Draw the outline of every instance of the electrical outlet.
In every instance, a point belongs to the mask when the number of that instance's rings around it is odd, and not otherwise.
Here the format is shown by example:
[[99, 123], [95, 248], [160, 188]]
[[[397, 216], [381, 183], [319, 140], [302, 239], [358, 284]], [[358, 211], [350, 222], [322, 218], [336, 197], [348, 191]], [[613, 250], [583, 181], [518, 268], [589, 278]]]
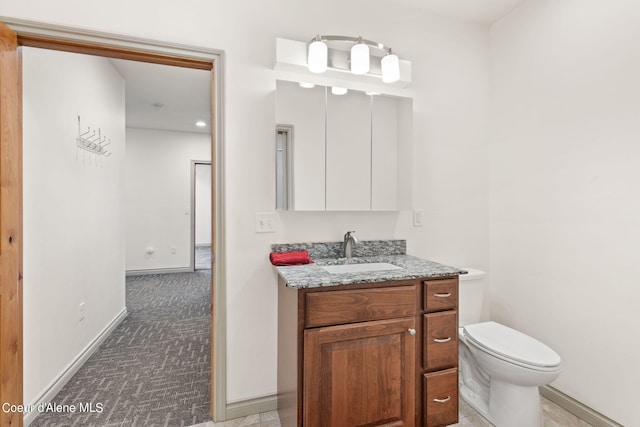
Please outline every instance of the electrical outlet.
[[85, 319], [85, 303], [83, 302], [82, 301], [79, 305], [79, 321], [81, 321]]
[[255, 224], [255, 229], [256, 233], [272, 233], [276, 231], [275, 226], [276, 218], [275, 213], [271, 212], [272, 213], [256, 213]]
[[173, 246], [171, 247], [170, 248], [170, 253], [172, 254], [176, 254], [177, 252], [177, 247]]
[[422, 227], [423, 225], [423, 210], [421, 209], [417, 209], [413, 210], [413, 226], [416, 227]]

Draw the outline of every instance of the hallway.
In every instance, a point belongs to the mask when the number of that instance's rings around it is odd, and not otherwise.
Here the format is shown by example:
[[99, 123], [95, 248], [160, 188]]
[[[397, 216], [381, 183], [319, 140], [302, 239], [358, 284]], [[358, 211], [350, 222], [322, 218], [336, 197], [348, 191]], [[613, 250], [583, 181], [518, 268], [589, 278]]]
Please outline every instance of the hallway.
[[211, 270], [201, 270], [193, 273], [131, 276], [126, 278], [126, 296], [128, 316], [114, 331], [53, 400], [56, 404], [81, 406], [91, 404], [94, 412], [56, 413], [41, 413], [31, 426], [186, 426], [204, 422], [210, 419], [210, 292]]

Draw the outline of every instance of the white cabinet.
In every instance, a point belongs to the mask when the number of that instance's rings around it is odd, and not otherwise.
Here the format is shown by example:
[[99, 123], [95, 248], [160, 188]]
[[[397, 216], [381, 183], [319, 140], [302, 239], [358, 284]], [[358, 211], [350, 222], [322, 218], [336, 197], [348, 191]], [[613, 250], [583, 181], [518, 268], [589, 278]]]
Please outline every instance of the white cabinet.
[[326, 158], [326, 173], [327, 177], [326, 198], [326, 210], [337, 211], [341, 210], [354, 211], [371, 210], [371, 127], [370, 96], [363, 93], [352, 91], [343, 95], [333, 95], [329, 90], [327, 95]]
[[411, 189], [412, 103], [410, 98], [375, 95], [368, 95], [363, 92], [350, 90], [345, 95], [334, 95], [328, 87], [318, 86], [307, 89], [300, 87], [297, 82], [277, 81], [276, 98], [276, 124], [289, 125], [292, 129], [289, 157], [291, 161], [290, 187], [293, 200], [288, 204], [292, 210], [333, 211], [369, 211], [410, 209]]
[[309, 210], [314, 211], [325, 210], [325, 87], [317, 87], [305, 89], [293, 82], [278, 81], [276, 95], [277, 99], [276, 118], [276, 124], [291, 125], [291, 131], [288, 157], [291, 161], [289, 181], [291, 188], [290, 193], [293, 197], [289, 204], [292, 210]]

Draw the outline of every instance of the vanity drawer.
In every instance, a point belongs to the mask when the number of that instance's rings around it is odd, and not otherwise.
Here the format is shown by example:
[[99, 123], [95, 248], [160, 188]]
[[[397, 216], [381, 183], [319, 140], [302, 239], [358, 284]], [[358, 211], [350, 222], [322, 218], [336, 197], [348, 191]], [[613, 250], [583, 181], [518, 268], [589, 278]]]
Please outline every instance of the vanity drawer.
[[424, 394], [425, 398], [423, 410], [424, 418], [424, 425], [428, 427], [449, 425], [458, 423], [458, 370], [453, 368], [424, 375]]
[[458, 339], [457, 316], [457, 310], [449, 310], [449, 311], [424, 314], [424, 321], [423, 360], [425, 370], [430, 371], [447, 368], [456, 367], [458, 364]]
[[424, 281], [424, 308], [427, 312], [447, 310], [457, 308], [458, 302], [458, 277], [454, 278]]
[[374, 320], [380, 320], [415, 316], [417, 312], [418, 289], [417, 285], [406, 285], [408, 286], [387, 287], [368, 289], [345, 290], [314, 292], [307, 293], [305, 300], [305, 328], [344, 324]]

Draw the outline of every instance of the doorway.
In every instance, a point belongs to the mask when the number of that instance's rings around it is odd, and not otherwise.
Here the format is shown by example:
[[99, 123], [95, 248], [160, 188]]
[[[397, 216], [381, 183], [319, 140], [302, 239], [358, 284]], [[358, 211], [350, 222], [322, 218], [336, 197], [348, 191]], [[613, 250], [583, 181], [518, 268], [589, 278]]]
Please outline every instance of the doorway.
[[193, 191], [192, 201], [193, 223], [193, 259], [194, 270], [202, 270], [211, 269], [212, 263], [212, 232], [210, 220], [212, 206], [211, 193], [211, 185], [212, 167], [210, 161], [192, 161], [192, 185]]
[[[182, 67], [211, 70], [212, 114], [211, 120], [212, 126], [211, 141], [214, 170], [212, 177], [213, 206], [212, 213], [212, 239], [214, 250], [219, 252], [222, 248], [221, 234], [215, 232], [222, 229], [223, 218], [220, 213], [222, 194], [216, 186], [221, 184], [220, 166], [221, 156], [217, 156], [222, 146], [220, 138], [220, 94], [221, 84], [220, 80], [221, 58], [220, 52], [183, 46], [169, 46], [148, 41], [95, 33], [88, 34], [74, 30], [21, 21], [8, 23], [17, 34], [17, 46], [26, 46], [80, 53], [115, 58], [129, 59], [167, 65], [177, 65]], [[223, 322], [217, 322], [225, 312], [221, 309], [224, 305], [224, 291], [219, 287], [222, 270], [217, 267], [211, 281], [211, 303], [212, 319], [216, 319], [211, 332], [212, 361], [211, 374], [211, 412], [213, 420], [223, 420], [225, 416], [224, 363], [224, 348], [219, 344], [224, 338]], [[6, 401], [22, 402], [22, 375], [16, 375], [16, 384], [11, 384], [7, 387], [3, 384], [5, 390], [13, 388], [18, 391], [11, 396], [5, 393]], [[17, 308], [15, 314], [19, 316], [15, 326], [21, 332], [22, 317], [21, 308]], [[22, 241], [21, 230], [16, 230], [11, 237], [16, 243]], [[22, 268], [19, 255], [11, 268], [11, 272]], [[12, 179], [21, 182], [21, 170], [13, 170]], [[18, 348], [21, 348], [21, 334], [18, 334]], [[17, 141], [17, 149], [21, 151], [21, 140]], [[21, 199], [14, 206], [21, 206]], [[16, 110], [20, 110], [19, 98]], [[3, 264], [3, 278], [6, 268]], [[8, 109], [3, 109], [3, 117]], [[21, 302], [20, 294], [17, 299]], [[8, 349], [2, 348], [3, 353]]]

